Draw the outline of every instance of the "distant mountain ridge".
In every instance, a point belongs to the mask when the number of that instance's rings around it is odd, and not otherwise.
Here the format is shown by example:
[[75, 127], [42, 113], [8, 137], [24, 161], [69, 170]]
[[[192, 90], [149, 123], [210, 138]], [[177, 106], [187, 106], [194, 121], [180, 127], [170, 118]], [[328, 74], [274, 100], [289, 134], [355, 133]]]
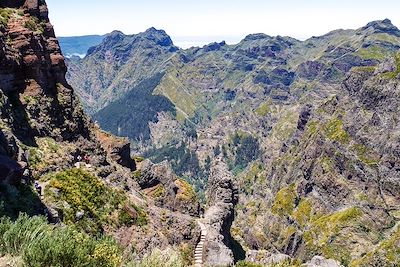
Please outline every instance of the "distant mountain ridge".
[[62, 37], [58, 38], [62, 50], [65, 56], [68, 57], [76, 56], [83, 57], [87, 54], [87, 52], [90, 47], [99, 45], [101, 43], [105, 36], [103, 35], [87, 35], [85, 36]]

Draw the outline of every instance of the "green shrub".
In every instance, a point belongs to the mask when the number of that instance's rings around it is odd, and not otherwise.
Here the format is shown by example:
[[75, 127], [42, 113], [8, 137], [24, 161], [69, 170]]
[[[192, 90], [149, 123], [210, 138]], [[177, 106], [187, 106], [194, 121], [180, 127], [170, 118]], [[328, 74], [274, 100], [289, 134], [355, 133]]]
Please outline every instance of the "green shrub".
[[32, 216], [35, 215], [39, 215], [43, 213], [45, 207], [38, 196], [31, 187], [23, 184], [16, 186], [4, 183], [0, 183], [0, 217], [5, 216], [15, 219], [18, 217], [20, 212], [22, 212]]
[[[129, 203], [125, 194], [109, 187], [102, 181], [98, 178], [81, 169], [71, 169], [60, 172], [51, 174], [46, 177], [49, 181], [48, 185], [45, 190], [45, 197], [62, 209], [64, 215], [63, 221], [68, 224], [73, 224], [87, 232], [96, 234], [103, 231], [104, 226], [117, 226], [135, 223], [141, 225], [146, 224], [147, 220], [146, 213], [138, 207]], [[128, 214], [125, 209], [130, 206], [136, 211], [132, 211], [136, 217]], [[84, 212], [83, 218], [76, 218], [76, 212]], [[118, 216], [111, 216], [114, 214]]]
[[345, 144], [349, 143], [350, 139], [350, 138], [349, 134], [345, 131], [343, 121], [337, 118], [332, 118], [326, 125], [324, 130], [327, 137], [331, 140], [337, 141]]
[[11, 16], [14, 12], [14, 9], [8, 8], [0, 8], [0, 25], [7, 26], [9, 20]]
[[14, 222], [4, 218], [0, 220], [0, 256], [8, 255], [15, 256], [21, 256], [25, 266], [34, 267], [61, 267], [68, 266], [109, 267], [120, 266], [122, 259], [122, 251], [115, 241], [108, 237], [93, 238], [86, 234], [79, 232], [71, 227], [58, 227], [47, 224], [45, 218], [41, 217], [34, 217], [30, 218], [26, 215], [22, 215]]
[[295, 201], [297, 197], [296, 188], [295, 189], [295, 184], [291, 184], [290, 186], [283, 188], [277, 193], [273, 204], [271, 209], [273, 213], [283, 217], [287, 216], [292, 215], [293, 211], [295, 207]]

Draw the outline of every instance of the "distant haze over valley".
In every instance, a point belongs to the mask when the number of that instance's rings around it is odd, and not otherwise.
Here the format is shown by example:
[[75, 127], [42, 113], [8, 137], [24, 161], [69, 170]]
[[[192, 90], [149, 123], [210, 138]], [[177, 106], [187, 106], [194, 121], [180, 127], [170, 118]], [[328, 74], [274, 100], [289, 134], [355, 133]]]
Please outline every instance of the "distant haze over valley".
[[[83, 36], [67, 36], [59, 37], [60, 44], [62, 48], [63, 52], [66, 57], [77, 56], [82, 58], [85, 56], [88, 49], [93, 46], [99, 45], [105, 36], [106, 35], [85, 35]], [[209, 44], [213, 42], [219, 42], [224, 41], [228, 44], [235, 44], [240, 42], [245, 36], [241, 36], [237, 35], [238, 36], [183, 36], [171, 37], [173, 41], [176, 46], [183, 49], [187, 49], [193, 47], [201, 47], [205, 45]]]
[[[59, 37], [60, 45], [65, 56], [69, 58], [73, 56], [77, 56], [81, 58], [85, 57], [88, 49], [91, 47], [99, 45], [107, 34], [102, 35], [96, 34], [89, 34], [91, 35], [75, 36], [63, 36]], [[237, 44], [247, 36], [247, 34], [254, 34], [253, 32], [249, 32], [246, 34], [240, 35], [209, 35], [187, 36], [170, 36], [175, 46], [176, 46], [182, 49], [188, 49], [192, 47], [202, 47], [211, 43], [216, 42], [218, 43], [223, 41], [227, 43], [225, 44], [232, 45]], [[288, 36], [298, 40], [303, 41], [316, 36], [296, 36]], [[266, 32], [266, 33], [267, 35], [274, 36]], [[138, 35], [146, 30], [144, 29]], [[334, 31], [333, 28], [328, 30]]]

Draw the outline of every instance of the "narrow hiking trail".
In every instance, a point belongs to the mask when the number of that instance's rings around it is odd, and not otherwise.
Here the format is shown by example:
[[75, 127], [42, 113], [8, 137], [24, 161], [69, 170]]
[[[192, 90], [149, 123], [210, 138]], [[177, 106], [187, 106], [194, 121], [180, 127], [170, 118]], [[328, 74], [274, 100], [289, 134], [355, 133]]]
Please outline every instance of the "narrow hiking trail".
[[203, 265], [203, 259], [204, 245], [206, 238], [207, 233], [207, 229], [205, 225], [202, 222], [198, 221], [197, 222], [201, 229], [201, 236], [200, 240], [195, 249], [194, 258], [195, 258], [195, 262], [194, 266], [197, 267], [202, 267]]

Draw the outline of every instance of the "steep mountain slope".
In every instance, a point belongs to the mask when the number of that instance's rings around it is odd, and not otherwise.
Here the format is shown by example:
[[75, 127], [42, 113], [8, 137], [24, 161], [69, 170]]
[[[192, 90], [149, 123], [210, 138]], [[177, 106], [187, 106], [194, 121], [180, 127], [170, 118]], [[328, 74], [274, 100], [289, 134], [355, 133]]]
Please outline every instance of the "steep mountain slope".
[[[188, 265], [200, 232], [194, 222], [199, 213], [199, 202], [191, 186], [174, 175], [168, 165], [156, 166], [148, 163], [141, 174], [142, 164], [133, 160], [130, 155], [130, 146], [126, 139], [115, 137], [102, 131], [85, 115], [72, 87], [67, 83], [65, 76], [67, 68], [52, 26], [49, 21], [46, 3], [41, 0], [0, 1], [0, 215], [10, 219], [0, 219], [0, 257], [6, 256], [15, 257], [30, 266], [121, 266], [134, 258], [138, 259], [155, 248], [164, 249], [173, 247]], [[145, 179], [153, 176], [160, 180], [156, 185]], [[157, 185], [160, 190], [145, 190]], [[162, 168], [162, 179], [157, 172], [159, 168]], [[28, 218], [39, 214], [41, 218]], [[46, 224], [47, 219], [56, 225]], [[21, 211], [29, 216], [20, 215]]]
[[[94, 116], [101, 126], [116, 134], [127, 135], [134, 143], [134, 149], [158, 162], [168, 159], [177, 174], [191, 181], [202, 191], [205, 187], [214, 159], [221, 156], [238, 181], [240, 190], [239, 202], [236, 208], [237, 216], [232, 233], [247, 251], [247, 259], [267, 263], [276, 258], [272, 253], [306, 262], [317, 255], [333, 258], [345, 265], [366, 266], [371, 262], [381, 266], [396, 266], [399, 262], [398, 240], [399, 162], [398, 96], [400, 31], [388, 20], [372, 22], [358, 30], [338, 30], [302, 42], [288, 37], [273, 37], [262, 34], [249, 35], [237, 45], [215, 43], [199, 48], [174, 51], [160, 61], [151, 62], [154, 72], [129, 80], [114, 79], [109, 81], [117, 92], [130, 91], [126, 95], [118, 94], [108, 99], [117, 100], [112, 104], [105, 103]], [[90, 70], [93, 57], [89, 54], [84, 60], [70, 64], [76, 64], [69, 78], [83, 94], [88, 93], [78, 77]], [[168, 108], [151, 108], [151, 116], [139, 121], [141, 110], [124, 108], [143, 100], [153, 107], [153, 98], [167, 98]], [[144, 70], [142, 65], [130, 65], [131, 71], [122, 66], [117, 69], [133, 73]], [[108, 86], [97, 88], [96, 94], [110, 97]], [[131, 62], [143, 60], [143, 53], [132, 54], [127, 61]], [[129, 130], [139, 124], [144, 125], [142, 133]], [[118, 51], [113, 42], [108, 54], [118, 55]], [[163, 48], [159, 44], [155, 51]], [[106, 41], [99, 47], [106, 47]]]
[[[83, 99], [90, 99], [91, 103], [86, 102], [86, 107], [94, 112], [105, 105], [94, 117], [101, 126], [115, 134], [127, 136], [133, 141], [135, 150], [154, 159], [166, 157], [172, 160], [175, 170], [181, 175], [191, 176], [199, 172], [202, 177], [208, 166], [208, 157], [212, 158], [212, 152], [218, 144], [229, 143], [229, 137], [234, 135], [236, 128], [250, 137], [244, 141], [265, 149], [271, 145], [277, 148], [295, 126], [297, 116], [303, 104], [322, 101], [330, 95], [337, 94], [340, 83], [352, 67], [376, 65], [387, 56], [394, 55], [400, 46], [399, 30], [387, 20], [371, 23], [357, 30], [342, 30], [334, 31], [320, 37], [315, 37], [303, 42], [287, 37], [271, 37], [264, 34], [249, 35], [237, 45], [227, 45], [223, 43], [216, 43], [200, 48], [164, 53], [159, 53], [169, 48], [150, 40], [164, 38], [167, 45], [172, 45], [168, 37], [152, 29], [132, 37], [115, 34], [109, 36], [120, 36], [121, 40], [107, 39], [96, 49], [112, 55], [116, 58], [126, 58], [127, 64], [117, 59], [97, 60], [100, 56], [96, 53], [72, 64], [68, 79], [75, 85]], [[125, 109], [119, 104], [141, 102], [153, 107], [152, 101], [160, 97], [149, 97], [150, 94], [168, 98], [162, 102], [171, 108], [159, 109], [157, 117], [150, 116], [143, 121], [134, 118], [143, 118], [141, 110]], [[146, 89], [147, 94], [137, 93], [130, 93], [125, 96], [122, 92], [129, 91], [141, 91], [145, 89], [135, 90], [141, 81], [150, 80], [159, 75], [163, 75], [159, 83]], [[120, 73], [117, 78], [104, 74], [91, 76], [92, 70], [109, 63], [113, 70], [104, 73]], [[109, 106], [103, 100], [95, 101], [104, 97], [121, 100]], [[96, 87], [96, 91], [87, 90], [87, 86], [98, 82], [98, 80], [107, 82]], [[193, 166], [188, 170], [179, 162], [191, 157], [189, 165]], [[242, 167], [256, 157], [256, 155], [246, 155]], [[144, 72], [145, 65], [139, 63], [145, 61], [152, 67], [150, 72]], [[139, 39], [142, 43], [129, 42], [129, 47], [125, 38]], [[180, 148], [178, 155], [170, 155], [175, 146]], [[134, 130], [139, 123], [143, 125], [142, 132]], [[148, 57], [148, 53], [159, 55], [159, 57]], [[258, 141], [258, 145], [253, 143], [251, 137]], [[114, 48], [121, 45], [126, 50]], [[109, 94], [112, 89], [116, 94]]]
[[[179, 49], [173, 45], [169, 36], [164, 32], [152, 28], [141, 34], [128, 36], [119, 31], [115, 31], [105, 36], [103, 42], [99, 45], [88, 50], [87, 55], [83, 60], [75, 58], [68, 62], [69, 66], [68, 78], [73, 87], [79, 86], [81, 89], [78, 93], [87, 109], [91, 113], [103, 107], [113, 100], [118, 99], [121, 95], [140, 83], [142, 81], [164, 70], [168, 59], [172, 55]], [[76, 78], [69, 79], [73, 75], [77, 75]]]
[[[398, 98], [399, 92], [398, 66], [399, 62], [397, 57], [396, 61], [392, 59], [377, 67], [353, 68], [342, 84], [342, 96], [334, 96], [321, 105], [303, 108], [294, 134], [281, 148], [277, 157], [265, 166], [256, 164], [251, 171], [239, 178], [242, 185], [241, 197], [243, 208], [238, 210], [238, 219], [235, 231], [251, 249], [275, 249], [306, 261], [317, 254], [336, 259], [345, 265], [364, 266], [394, 266], [400, 262], [398, 256], [390, 256], [399, 252], [394, 243], [399, 241], [396, 231], [399, 219], [399, 171], [398, 166], [399, 132], [397, 119], [399, 108]], [[392, 244], [372, 253], [373, 248], [386, 244], [388, 239], [397, 240]]]

